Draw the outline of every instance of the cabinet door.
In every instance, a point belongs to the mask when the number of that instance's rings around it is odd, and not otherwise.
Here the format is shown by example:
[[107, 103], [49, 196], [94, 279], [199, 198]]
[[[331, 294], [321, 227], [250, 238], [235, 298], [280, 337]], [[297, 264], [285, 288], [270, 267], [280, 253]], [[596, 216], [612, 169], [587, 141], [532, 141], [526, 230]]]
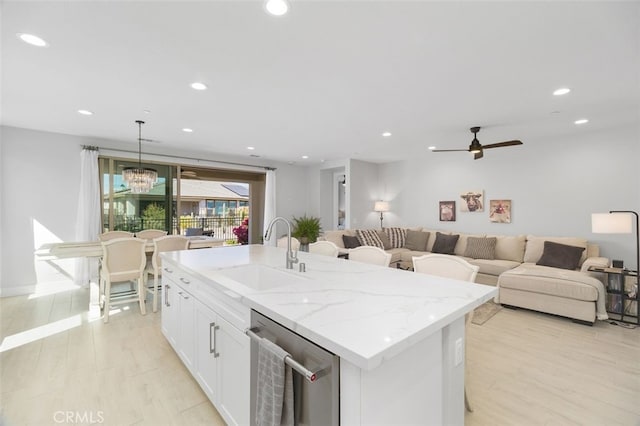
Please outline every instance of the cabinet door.
[[217, 368], [218, 380], [218, 410], [228, 424], [246, 425], [250, 424], [250, 338], [218, 315], [217, 319], [220, 328], [216, 330], [216, 342], [219, 355]]
[[216, 323], [217, 319], [216, 313], [200, 302], [196, 301], [196, 353], [195, 357], [196, 369], [196, 378], [207, 395], [212, 402], [217, 403], [216, 399], [217, 395], [216, 389], [217, 379], [217, 356], [218, 352], [217, 343], [216, 328], [220, 326]]
[[195, 325], [194, 298], [180, 286], [178, 286], [179, 312], [178, 325], [179, 335], [177, 336], [178, 348], [178, 352], [183, 361], [188, 369], [193, 372], [194, 368], [195, 338]]
[[173, 347], [176, 348], [177, 343], [176, 339], [177, 335], [179, 301], [179, 297], [177, 294], [177, 285], [172, 281], [167, 279], [163, 279], [162, 297], [161, 328], [164, 335]]

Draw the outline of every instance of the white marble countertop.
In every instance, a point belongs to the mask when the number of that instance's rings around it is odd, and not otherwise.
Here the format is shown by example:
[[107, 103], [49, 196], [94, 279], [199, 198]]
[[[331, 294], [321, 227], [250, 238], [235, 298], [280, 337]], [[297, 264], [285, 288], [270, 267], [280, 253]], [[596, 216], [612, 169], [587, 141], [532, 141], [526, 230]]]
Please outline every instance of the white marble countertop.
[[[297, 257], [306, 264], [306, 272], [299, 273], [297, 264], [294, 270], [285, 270], [285, 249], [258, 245], [239, 246], [163, 253], [164, 259], [181, 265], [184, 269], [235, 298], [245, 305], [261, 313], [363, 369], [371, 370], [389, 358], [403, 351], [414, 343], [439, 330], [495, 296], [498, 291], [495, 287], [442, 278], [391, 268], [300, 252]], [[246, 265], [262, 265], [276, 269], [283, 278], [276, 287], [246, 286], [229, 276], [240, 275]]]

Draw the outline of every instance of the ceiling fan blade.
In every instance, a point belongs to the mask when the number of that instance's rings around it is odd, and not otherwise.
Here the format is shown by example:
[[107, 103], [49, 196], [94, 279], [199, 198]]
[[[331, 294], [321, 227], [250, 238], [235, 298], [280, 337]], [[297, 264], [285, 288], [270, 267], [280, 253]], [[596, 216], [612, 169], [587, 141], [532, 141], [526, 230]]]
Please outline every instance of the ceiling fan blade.
[[512, 141], [507, 141], [498, 143], [483, 145], [482, 148], [485, 149], [503, 147], [519, 145], [520, 145], [524, 144], [519, 140], [510, 140]]
[[455, 152], [462, 151], [467, 152], [470, 150], [466, 149], [435, 149], [430, 151], [435, 152]]
[[474, 160], [480, 159], [483, 158], [483, 152], [482, 150], [474, 154]]

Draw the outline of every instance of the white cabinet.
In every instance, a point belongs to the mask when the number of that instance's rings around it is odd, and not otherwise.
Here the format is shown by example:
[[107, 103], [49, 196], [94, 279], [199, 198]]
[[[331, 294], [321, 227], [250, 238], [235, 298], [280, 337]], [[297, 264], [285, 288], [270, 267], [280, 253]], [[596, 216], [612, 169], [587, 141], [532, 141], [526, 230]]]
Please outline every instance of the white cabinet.
[[199, 301], [196, 304], [196, 328], [198, 338], [196, 342], [196, 378], [207, 395], [217, 408], [227, 424], [233, 424], [244, 425], [249, 424], [250, 404], [250, 338], [227, 321], [222, 316]]
[[195, 347], [194, 310], [194, 299], [191, 293], [191, 280], [171, 267], [163, 267], [163, 295], [162, 318], [161, 320], [163, 333], [180, 357], [189, 370], [193, 372]]
[[228, 424], [246, 425], [250, 424], [250, 338], [221, 317], [218, 317], [219, 325], [216, 344], [219, 353], [217, 370], [218, 388], [218, 410]]
[[243, 332], [248, 324], [250, 310], [216, 289], [213, 283], [204, 282], [190, 276], [178, 267], [168, 266], [170, 272], [163, 271], [164, 286], [162, 313], [162, 331], [178, 354], [185, 365], [189, 369], [227, 424], [248, 425], [250, 421], [250, 338]]

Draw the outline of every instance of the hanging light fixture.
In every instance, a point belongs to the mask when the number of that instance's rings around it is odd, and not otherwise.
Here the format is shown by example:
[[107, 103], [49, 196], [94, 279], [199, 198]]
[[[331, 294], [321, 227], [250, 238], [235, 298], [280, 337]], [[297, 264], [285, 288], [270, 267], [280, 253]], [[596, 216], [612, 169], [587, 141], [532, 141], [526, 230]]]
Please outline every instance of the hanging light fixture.
[[135, 120], [139, 127], [139, 135], [138, 139], [139, 145], [139, 160], [138, 167], [128, 167], [123, 170], [122, 175], [125, 182], [130, 189], [132, 193], [147, 193], [152, 189], [153, 185], [157, 180], [158, 175], [156, 170], [148, 168], [143, 168], [141, 164], [141, 127], [144, 122], [145, 121]]

